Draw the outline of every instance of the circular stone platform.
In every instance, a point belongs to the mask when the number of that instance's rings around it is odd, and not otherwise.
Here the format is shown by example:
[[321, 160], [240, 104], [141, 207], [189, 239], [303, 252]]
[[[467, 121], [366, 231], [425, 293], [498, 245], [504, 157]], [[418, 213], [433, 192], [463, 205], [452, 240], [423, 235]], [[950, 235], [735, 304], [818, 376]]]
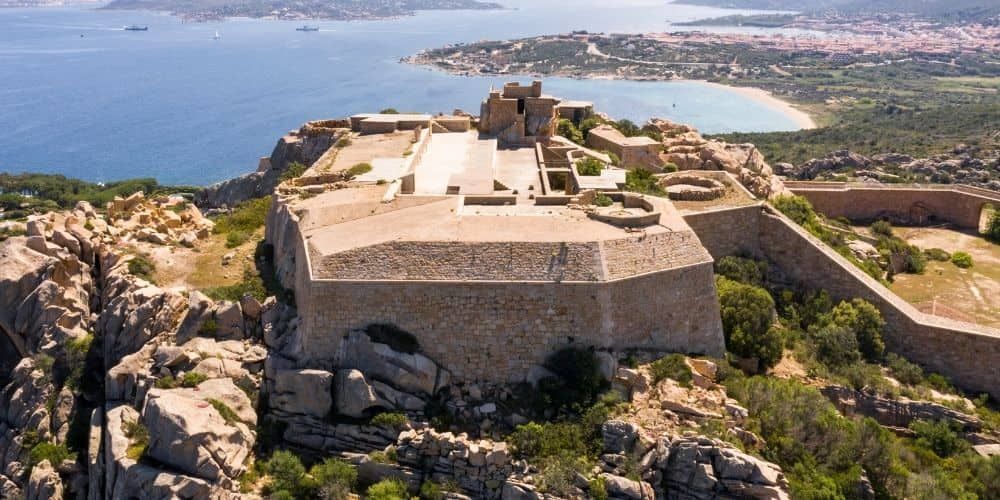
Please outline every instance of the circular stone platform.
[[727, 187], [721, 182], [710, 178], [691, 175], [679, 175], [675, 176], [664, 177], [659, 184], [666, 189], [669, 199], [679, 201], [710, 201], [720, 198], [725, 195]]

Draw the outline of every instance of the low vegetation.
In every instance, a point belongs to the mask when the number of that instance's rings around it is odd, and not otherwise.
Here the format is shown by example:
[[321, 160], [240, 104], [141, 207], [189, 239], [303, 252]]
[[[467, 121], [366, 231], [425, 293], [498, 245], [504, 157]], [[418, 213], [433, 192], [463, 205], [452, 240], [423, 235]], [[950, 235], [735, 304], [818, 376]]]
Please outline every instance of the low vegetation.
[[675, 381], [683, 387], [692, 387], [693, 375], [685, 360], [685, 355], [675, 353], [666, 356], [651, 363], [649, 367], [653, 380], [654, 384], [666, 379], [670, 379]]
[[960, 268], [967, 269], [973, 267], [973, 259], [971, 255], [966, 252], [959, 251], [952, 254], [950, 259], [953, 264]]
[[658, 181], [653, 173], [645, 169], [639, 168], [630, 170], [626, 174], [626, 181], [625, 190], [645, 194], [659, 196], [663, 196], [667, 193], [658, 185]]
[[603, 193], [598, 193], [595, 197], [594, 204], [599, 207], [607, 207], [612, 206], [614, 202], [612, 198]]
[[129, 444], [126, 450], [126, 456], [131, 459], [138, 461], [145, 455], [149, 442], [149, 433], [147, 428], [140, 422], [133, 422], [129, 421], [124, 423], [123, 428], [124, 434], [129, 440]]
[[409, 498], [406, 484], [397, 479], [385, 479], [368, 487], [365, 497], [369, 500], [404, 500]]
[[329, 458], [312, 466], [308, 471], [296, 455], [286, 450], [278, 450], [266, 461], [255, 463], [255, 472], [263, 476], [267, 484], [263, 491], [271, 498], [319, 498], [337, 500], [349, 499], [357, 485], [357, 472], [353, 466], [339, 459]]
[[347, 173], [349, 178], [354, 178], [369, 172], [373, 169], [372, 165], [368, 163], [358, 163], [347, 169]]
[[249, 295], [260, 301], [264, 301], [269, 294], [265, 282], [259, 273], [254, 270], [255, 269], [247, 265], [244, 269], [241, 281], [231, 285], [227, 285], [211, 288], [204, 290], [205, 295], [216, 301], [225, 300], [235, 302], [240, 301], [244, 296]]
[[156, 284], [153, 278], [153, 276], [156, 270], [156, 264], [145, 254], [135, 254], [128, 262], [127, 267], [129, 274], [143, 279], [148, 282]]
[[582, 176], [599, 176], [604, 169], [604, 165], [601, 161], [591, 157], [586, 157], [577, 161], [575, 164], [578, 174]]
[[398, 432], [406, 426], [408, 420], [405, 414], [394, 412], [383, 412], [385, 413], [380, 413], [371, 418], [370, 425], [392, 429]]
[[225, 235], [227, 248], [234, 248], [242, 245], [251, 239], [256, 232], [264, 226], [272, 200], [270, 196], [266, 196], [245, 201], [237, 205], [229, 214], [221, 216], [214, 220], [215, 225], [213, 230], [215, 234]]
[[281, 182], [285, 182], [299, 177], [303, 175], [308, 168], [307, 166], [299, 162], [292, 162], [287, 165], [285, 170], [281, 173], [280, 180]]
[[235, 411], [224, 402], [220, 400], [212, 398], [209, 398], [205, 400], [215, 409], [228, 425], [234, 425], [241, 421]]

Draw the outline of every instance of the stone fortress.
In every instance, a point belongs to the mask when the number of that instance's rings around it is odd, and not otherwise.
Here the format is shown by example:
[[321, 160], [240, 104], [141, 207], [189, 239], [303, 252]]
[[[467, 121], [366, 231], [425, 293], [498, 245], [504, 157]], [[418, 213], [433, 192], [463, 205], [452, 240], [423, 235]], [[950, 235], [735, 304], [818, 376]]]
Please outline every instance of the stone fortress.
[[[625, 191], [626, 170], [612, 165], [608, 152], [615, 153], [621, 166], [654, 168], [661, 146], [601, 129], [583, 147], [555, 134], [558, 118], [581, 121], [595, 112], [591, 103], [566, 101], [543, 94], [541, 81], [527, 86], [512, 83], [489, 93], [477, 118], [457, 111], [453, 115], [405, 114], [361, 114], [348, 119], [313, 122], [302, 129], [321, 130], [337, 143], [312, 163], [301, 177], [278, 185], [267, 226], [267, 240], [274, 248], [275, 263], [282, 285], [294, 291], [300, 319], [298, 363], [303, 367], [327, 369], [338, 367], [350, 333], [377, 324], [390, 324], [416, 336], [421, 352], [459, 379], [515, 383], [529, 378], [548, 355], [568, 345], [623, 352], [630, 349], [721, 355], [725, 350], [713, 271], [714, 260], [727, 255], [748, 254], [771, 260], [793, 281], [826, 288], [837, 298], [864, 297], [877, 305], [886, 317], [888, 345], [969, 389], [999, 393], [1000, 332], [921, 314], [765, 203], [755, 187], [775, 185], [771, 178], [748, 178], [746, 168], [727, 171], [687, 170], [657, 178], [669, 197], [645, 196]], [[576, 162], [589, 157], [605, 165], [597, 175], [581, 175]], [[793, 191], [809, 195], [808, 189], [798, 185]]]

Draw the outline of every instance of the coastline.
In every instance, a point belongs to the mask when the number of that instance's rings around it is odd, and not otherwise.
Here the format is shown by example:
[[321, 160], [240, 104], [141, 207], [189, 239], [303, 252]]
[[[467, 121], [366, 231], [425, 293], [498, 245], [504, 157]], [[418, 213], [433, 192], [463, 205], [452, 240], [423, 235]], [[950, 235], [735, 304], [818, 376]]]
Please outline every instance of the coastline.
[[770, 91], [755, 87], [743, 87], [727, 85], [703, 80], [687, 80], [697, 82], [735, 92], [751, 99], [759, 103], [780, 111], [791, 119], [804, 130], [813, 129], [818, 128], [811, 115], [793, 105], [789, 102], [776, 97]]

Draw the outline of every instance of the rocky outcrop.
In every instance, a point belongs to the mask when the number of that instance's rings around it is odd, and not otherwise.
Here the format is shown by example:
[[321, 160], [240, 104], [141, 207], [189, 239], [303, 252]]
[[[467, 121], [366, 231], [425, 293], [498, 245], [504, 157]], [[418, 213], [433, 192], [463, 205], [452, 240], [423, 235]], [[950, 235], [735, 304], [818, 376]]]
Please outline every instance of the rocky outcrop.
[[662, 136], [663, 150], [660, 156], [661, 163], [673, 163], [681, 170], [722, 170], [734, 175], [746, 188], [756, 196], [765, 198], [784, 191], [783, 186], [754, 144], [730, 144], [719, 141], [704, 139], [695, 128], [660, 119], [653, 119], [646, 125], [646, 129]]
[[44, 460], [34, 466], [32, 470], [25, 495], [25, 500], [58, 500], [63, 498], [63, 487], [61, 479], [54, 469], [52, 464], [48, 460]]
[[821, 388], [821, 393], [825, 396], [845, 415], [861, 415], [874, 418], [880, 425], [897, 428], [907, 428], [914, 420], [947, 421], [967, 432], [976, 432], [982, 429], [982, 423], [977, 417], [957, 411], [942, 405], [927, 401], [916, 401], [905, 399], [887, 399], [877, 395], [841, 386], [832, 385]]
[[[279, 140], [269, 158], [261, 159], [257, 171], [212, 185], [200, 191], [197, 196], [197, 205], [208, 208], [232, 207], [245, 200], [270, 195], [280, 182], [281, 176], [292, 162], [297, 162], [309, 167], [338, 141], [348, 129], [337, 127], [325, 126], [328, 121], [318, 121], [305, 124], [299, 130], [290, 132]], [[342, 123], [332, 123], [337, 126]]]

